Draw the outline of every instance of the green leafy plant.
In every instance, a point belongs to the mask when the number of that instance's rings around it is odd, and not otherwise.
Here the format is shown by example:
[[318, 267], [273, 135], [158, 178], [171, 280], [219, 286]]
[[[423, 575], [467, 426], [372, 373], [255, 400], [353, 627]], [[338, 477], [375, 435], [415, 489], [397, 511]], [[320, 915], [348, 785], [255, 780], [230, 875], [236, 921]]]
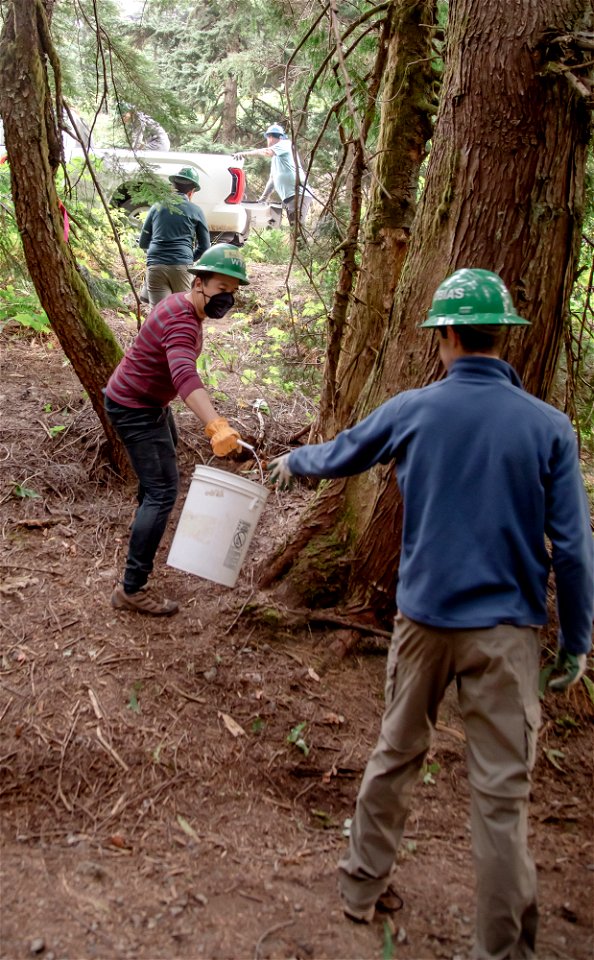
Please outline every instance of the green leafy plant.
[[48, 431], [51, 437], [53, 438], [61, 433], [66, 429], [66, 425], [56, 425], [48, 428]]
[[287, 743], [295, 745], [306, 757], [309, 753], [310, 749], [305, 740], [303, 734], [308, 724], [304, 721], [292, 728], [287, 738]]
[[281, 228], [274, 228], [252, 233], [243, 247], [246, 260], [258, 263], [267, 263], [280, 265], [289, 263], [291, 251], [291, 243], [289, 231]]
[[18, 290], [14, 285], [10, 284], [3, 289], [0, 289], [0, 329], [4, 327], [10, 320], [24, 327], [29, 328], [37, 332], [48, 332], [50, 328], [49, 319], [40, 305], [36, 294], [23, 286]]
[[15, 497], [24, 498], [22, 499], [28, 498], [32, 499], [37, 498], [41, 498], [41, 495], [34, 490], [18, 483], [16, 483], [13, 488], [12, 492]]
[[573, 731], [580, 729], [580, 724], [572, 717], [568, 715], [563, 715], [558, 717], [554, 721], [555, 725], [563, 735], [564, 739], [567, 739]]
[[565, 755], [564, 751], [554, 748], [544, 748], [543, 753], [551, 764], [553, 766], [562, 773], [565, 772], [559, 761], [564, 759]]
[[421, 776], [423, 784], [427, 785], [431, 785], [435, 784], [434, 775], [438, 773], [440, 769], [440, 764], [434, 761], [428, 764], [424, 764], [421, 770]]
[[132, 688], [127, 706], [127, 708], [136, 713], [140, 713], [140, 705], [138, 699], [138, 695], [142, 687], [141, 681], [135, 681]]
[[219, 377], [216, 370], [214, 368], [210, 356], [206, 353], [203, 352], [198, 358], [196, 362], [196, 366], [199, 374], [204, 383], [216, 389], [219, 384]]
[[582, 678], [583, 683], [586, 688], [588, 695], [593, 707], [594, 707], [594, 683], [588, 676], [584, 675]]
[[312, 809], [311, 812], [312, 816], [321, 823], [320, 824], [323, 829], [333, 829], [336, 825], [333, 815], [322, 809]]
[[383, 927], [383, 937], [382, 960], [391, 960], [394, 956], [394, 946], [392, 934], [389, 924], [384, 920]]

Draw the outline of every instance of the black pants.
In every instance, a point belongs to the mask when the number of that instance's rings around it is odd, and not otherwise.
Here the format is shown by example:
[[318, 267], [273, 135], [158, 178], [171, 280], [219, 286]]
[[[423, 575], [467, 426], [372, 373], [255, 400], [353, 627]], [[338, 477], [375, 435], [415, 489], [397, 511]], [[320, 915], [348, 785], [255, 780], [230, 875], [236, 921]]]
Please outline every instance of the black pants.
[[138, 408], [124, 407], [105, 396], [105, 408], [110, 420], [125, 446], [132, 466], [138, 478], [138, 506], [132, 526], [123, 584], [126, 593], [134, 593], [144, 586], [153, 568], [153, 561], [178, 493], [179, 479], [175, 449], [178, 437], [174, 420], [170, 408]]

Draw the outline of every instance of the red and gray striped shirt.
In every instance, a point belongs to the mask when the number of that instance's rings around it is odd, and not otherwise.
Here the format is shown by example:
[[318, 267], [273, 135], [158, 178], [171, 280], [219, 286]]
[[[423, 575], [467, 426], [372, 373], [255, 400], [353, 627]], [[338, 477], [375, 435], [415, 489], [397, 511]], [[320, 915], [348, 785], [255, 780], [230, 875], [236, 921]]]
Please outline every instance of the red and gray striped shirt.
[[196, 361], [201, 352], [203, 343], [202, 323], [185, 293], [174, 293], [158, 303], [148, 316], [132, 345], [109, 379], [105, 392], [111, 400], [123, 406], [136, 408], [160, 406], [164, 407], [178, 394], [183, 401], [193, 390], [202, 388], [203, 384], [196, 371]]

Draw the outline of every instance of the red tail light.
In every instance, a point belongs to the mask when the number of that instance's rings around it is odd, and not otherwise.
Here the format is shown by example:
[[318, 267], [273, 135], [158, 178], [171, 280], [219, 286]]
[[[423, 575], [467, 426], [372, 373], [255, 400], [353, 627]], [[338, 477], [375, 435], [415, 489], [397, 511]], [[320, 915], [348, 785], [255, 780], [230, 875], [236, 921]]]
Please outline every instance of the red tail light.
[[245, 174], [242, 168], [228, 168], [231, 175], [233, 184], [231, 193], [226, 197], [225, 202], [231, 204], [236, 204], [241, 202], [244, 196], [246, 180]]

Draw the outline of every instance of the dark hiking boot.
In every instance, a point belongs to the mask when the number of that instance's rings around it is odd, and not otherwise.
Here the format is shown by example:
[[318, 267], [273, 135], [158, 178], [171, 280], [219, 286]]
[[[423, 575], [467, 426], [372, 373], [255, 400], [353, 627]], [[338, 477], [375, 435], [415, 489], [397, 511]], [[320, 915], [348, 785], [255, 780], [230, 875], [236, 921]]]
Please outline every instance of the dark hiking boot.
[[124, 591], [123, 587], [120, 583], [114, 590], [111, 597], [111, 606], [117, 609], [126, 609], [154, 616], [169, 616], [178, 612], [180, 606], [177, 602], [156, 595], [146, 586], [142, 587], [139, 591], [129, 594]]

